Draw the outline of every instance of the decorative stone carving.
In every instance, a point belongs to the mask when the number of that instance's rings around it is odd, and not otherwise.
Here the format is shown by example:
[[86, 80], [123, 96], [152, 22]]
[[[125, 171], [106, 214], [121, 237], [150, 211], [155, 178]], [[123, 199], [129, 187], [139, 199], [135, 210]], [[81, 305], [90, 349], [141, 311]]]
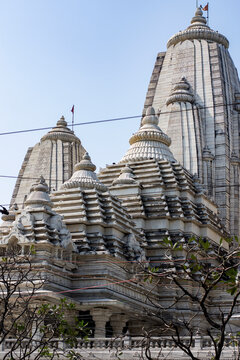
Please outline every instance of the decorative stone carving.
[[175, 85], [171, 93], [171, 94], [167, 100], [166, 103], [168, 105], [175, 102], [186, 102], [193, 103], [194, 101], [194, 97], [190, 89], [190, 86], [185, 77], [182, 77], [180, 81]]
[[19, 213], [9, 229], [8, 235], [1, 238], [0, 241], [1, 244], [8, 244], [13, 239], [17, 239], [17, 243], [37, 243], [43, 241], [47, 241], [68, 249], [72, 251], [76, 251], [76, 248], [72, 241], [70, 233], [63, 221], [63, 217], [52, 211], [52, 204], [48, 192], [48, 187], [42, 175], [39, 180], [31, 186], [30, 193], [25, 202], [26, 208]]
[[131, 184], [137, 184], [137, 182], [134, 178], [134, 176], [131, 168], [126, 164], [126, 166], [124, 168], [123, 167], [119, 176], [116, 180], [113, 181], [113, 185], [117, 185]]
[[143, 118], [141, 126], [138, 132], [133, 135], [130, 139], [129, 142], [131, 146], [130, 148], [120, 162], [126, 162], [142, 160], [149, 159], [161, 159], [166, 158], [171, 161], [175, 160], [168, 146], [171, 144], [171, 139], [165, 134], [161, 130], [158, 126], [158, 119], [155, 115], [154, 107], [149, 107], [146, 112], [146, 116]]
[[28, 206], [28, 207], [32, 207], [47, 206], [51, 207], [51, 201], [49, 196], [47, 192], [48, 191], [48, 187], [46, 183], [44, 178], [41, 176], [38, 181], [34, 184], [32, 186], [30, 190], [30, 193], [27, 198], [24, 204]]
[[86, 152], [83, 158], [80, 162], [81, 163], [76, 164], [74, 170], [75, 170], [73, 176], [61, 186], [61, 189], [69, 189], [73, 188], [90, 189], [95, 188], [101, 191], [105, 191], [108, 189], [102, 184], [101, 184], [97, 177], [97, 176], [94, 171], [96, 170], [96, 166], [91, 162], [91, 159], [88, 153]]

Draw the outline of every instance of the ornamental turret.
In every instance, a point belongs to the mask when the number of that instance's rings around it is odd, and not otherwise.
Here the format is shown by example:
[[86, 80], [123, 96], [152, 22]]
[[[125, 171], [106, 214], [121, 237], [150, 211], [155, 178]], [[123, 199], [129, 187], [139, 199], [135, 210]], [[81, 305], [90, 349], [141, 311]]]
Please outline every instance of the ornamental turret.
[[78, 188], [82, 190], [85, 189], [90, 189], [95, 188], [101, 191], [106, 191], [107, 189], [98, 179], [96, 173], [95, 174], [96, 167], [91, 161], [91, 159], [88, 153], [86, 152], [83, 157], [83, 158], [80, 162], [75, 165], [74, 170], [72, 177], [61, 186], [61, 189], [65, 189]]
[[143, 119], [140, 129], [129, 139], [130, 148], [124, 156], [121, 161], [122, 162], [137, 161], [141, 160], [154, 159], [158, 160], [162, 159], [166, 159], [171, 161], [175, 160], [168, 146], [171, 144], [171, 139], [165, 134], [161, 130], [158, 125], [158, 119], [156, 115], [153, 107], [149, 107], [146, 112], [146, 114]]

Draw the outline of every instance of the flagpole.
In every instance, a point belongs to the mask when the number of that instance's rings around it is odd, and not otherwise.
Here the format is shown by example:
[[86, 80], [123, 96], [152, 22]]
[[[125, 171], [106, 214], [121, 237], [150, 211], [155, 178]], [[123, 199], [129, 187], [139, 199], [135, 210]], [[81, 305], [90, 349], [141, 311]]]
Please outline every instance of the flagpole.
[[196, 0], [196, 8], [198, 8], [198, 0]]
[[209, 3], [206, 4], [208, 4], [207, 17], [207, 24], [209, 27]]
[[73, 132], [74, 122], [74, 118], [75, 106], [73, 105], [71, 110], [72, 114], [72, 130]]

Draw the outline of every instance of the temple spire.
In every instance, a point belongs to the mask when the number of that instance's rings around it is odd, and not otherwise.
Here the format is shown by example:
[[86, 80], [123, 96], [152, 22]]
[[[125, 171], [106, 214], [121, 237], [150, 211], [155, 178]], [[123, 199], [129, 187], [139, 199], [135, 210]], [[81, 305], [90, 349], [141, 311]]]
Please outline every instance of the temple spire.
[[139, 161], [137, 160], [153, 159], [157, 160], [164, 159], [171, 161], [175, 160], [171, 151], [169, 147], [171, 143], [171, 139], [164, 133], [162, 131], [157, 124], [158, 124], [158, 118], [155, 114], [155, 109], [151, 106], [147, 108], [146, 114], [143, 119], [140, 129], [129, 139], [130, 148], [120, 162]]
[[202, 7], [197, 7], [195, 14], [196, 15], [192, 18], [191, 22], [191, 26], [190, 24], [189, 28], [196, 27], [196, 26], [199, 27], [200, 25], [200, 27], [204, 26], [202, 27], [207, 27], [207, 21], [205, 17], [203, 16], [203, 12], [201, 8]]
[[86, 152], [83, 157], [83, 158], [80, 162], [75, 165], [74, 170], [72, 177], [61, 186], [61, 189], [68, 189], [75, 188], [86, 189], [90, 189], [95, 188], [101, 191], [106, 191], [107, 188], [99, 181], [95, 172], [96, 168], [96, 167], [92, 162], [90, 157], [88, 153]]

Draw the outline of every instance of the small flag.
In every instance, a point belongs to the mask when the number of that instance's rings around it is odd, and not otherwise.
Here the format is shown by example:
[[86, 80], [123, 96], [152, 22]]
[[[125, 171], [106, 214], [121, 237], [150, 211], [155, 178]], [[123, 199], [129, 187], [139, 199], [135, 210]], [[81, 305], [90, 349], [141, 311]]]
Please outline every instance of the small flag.
[[73, 104], [71, 111], [74, 115], [74, 106]]
[[209, 4], [205, 5], [202, 9], [204, 11], [208, 11], [208, 5]]

